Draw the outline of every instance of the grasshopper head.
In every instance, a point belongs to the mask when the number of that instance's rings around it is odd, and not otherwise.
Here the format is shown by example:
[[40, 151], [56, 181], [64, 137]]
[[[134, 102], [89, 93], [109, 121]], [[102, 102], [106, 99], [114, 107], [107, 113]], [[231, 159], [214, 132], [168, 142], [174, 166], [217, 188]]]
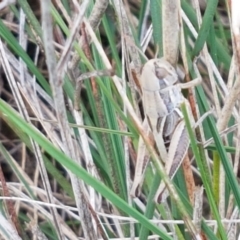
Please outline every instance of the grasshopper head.
[[162, 58], [160, 59], [155, 59], [154, 65], [155, 67], [155, 73], [158, 79], [159, 79], [159, 83], [161, 88], [162, 89], [168, 86], [174, 85], [178, 80], [178, 76], [173, 66], [168, 62], [164, 59]]
[[174, 84], [178, 81], [178, 76], [173, 66], [169, 63], [163, 58], [159, 58], [161, 59], [153, 59], [146, 62], [142, 69], [141, 74], [141, 79], [140, 77], [141, 83], [141, 87], [146, 90], [151, 91], [157, 91]]

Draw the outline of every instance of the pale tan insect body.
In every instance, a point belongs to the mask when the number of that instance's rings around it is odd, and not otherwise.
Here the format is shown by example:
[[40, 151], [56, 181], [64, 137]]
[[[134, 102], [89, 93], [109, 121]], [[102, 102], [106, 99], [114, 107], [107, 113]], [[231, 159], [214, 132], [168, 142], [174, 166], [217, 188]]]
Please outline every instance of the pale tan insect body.
[[[143, 107], [146, 118], [155, 140], [159, 152], [162, 159], [165, 163], [165, 168], [168, 174], [174, 175], [180, 165], [186, 154], [189, 146], [189, 141], [188, 136], [180, 109], [180, 105], [184, 102], [189, 106], [189, 104], [182, 94], [181, 89], [189, 87], [189, 84], [179, 84], [177, 74], [174, 68], [166, 60], [162, 59], [153, 59], [146, 62], [142, 69], [141, 74], [140, 81], [142, 93], [142, 99]], [[134, 180], [134, 192], [137, 185], [137, 181], [141, 181], [138, 172]], [[190, 85], [193, 86], [199, 83], [198, 79]], [[164, 189], [164, 185], [161, 185], [158, 194]], [[166, 146], [166, 138], [169, 143], [167, 148]], [[138, 164], [143, 165], [143, 163], [136, 163]], [[138, 165], [135, 169], [139, 169]]]

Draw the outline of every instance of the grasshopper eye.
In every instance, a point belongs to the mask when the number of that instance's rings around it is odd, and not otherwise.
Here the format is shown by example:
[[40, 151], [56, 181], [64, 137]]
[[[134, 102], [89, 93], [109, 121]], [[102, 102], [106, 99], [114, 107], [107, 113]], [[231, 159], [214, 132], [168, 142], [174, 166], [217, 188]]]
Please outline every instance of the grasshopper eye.
[[155, 74], [159, 80], [163, 79], [164, 78], [168, 75], [168, 73], [165, 68], [157, 66], [156, 64], [155, 66]]

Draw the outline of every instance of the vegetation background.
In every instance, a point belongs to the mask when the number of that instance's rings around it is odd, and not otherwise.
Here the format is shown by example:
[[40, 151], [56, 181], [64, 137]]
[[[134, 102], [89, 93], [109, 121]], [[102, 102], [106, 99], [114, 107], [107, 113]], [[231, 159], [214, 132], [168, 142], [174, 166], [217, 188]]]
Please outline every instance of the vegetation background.
[[[222, 1], [172, 0], [113, 1], [99, 0], [45, 0], [37, 1], [17, 0], [1, 0], [0, 5], [0, 57], [1, 61], [0, 98], [0, 180], [1, 184], [0, 219], [0, 234], [2, 239], [190, 239], [239, 239], [239, 218], [240, 194], [238, 182], [239, 164], [239, 131], [240, 55], [239, 16], [240, 6], [237, 0]], [[143, 113], [140, 90], [138, 82], [141, 67], [149, 59], [163, 56], [176, 68], [182, 83], [197, 78], [202, 80], [201, 85], [182, 92], [191, 105], [193, 115], [197, 124], [194, 130], [189, 123], [189, 118], [183, 104], [182, 110], [191, 142], [189, 152], [172, 181], [166, 174], [153, 142], [143, 128]], [[141, 155], [138, 148], [141, 136], [148, 150], [150, 161], [144, 174], [142, 185], [137, 196], [130, 194], [137, 158]], [[153, 199], [161, 180], [165, 182], [170, 195], [165, 201], [156, 204]]]

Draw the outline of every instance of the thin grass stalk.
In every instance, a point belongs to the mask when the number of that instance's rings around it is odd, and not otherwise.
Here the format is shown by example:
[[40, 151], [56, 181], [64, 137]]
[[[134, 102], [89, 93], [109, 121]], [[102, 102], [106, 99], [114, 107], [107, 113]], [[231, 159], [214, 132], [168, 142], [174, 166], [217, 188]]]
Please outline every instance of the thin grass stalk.
[[223, 239], [227, 239], [226, 236], [226, 231], [225, 233], [221, 220], [220, 222], [220, 217], [215, 203], [214, 200], [211, 187], [207, 181], [206, 174], [204, 171], [203, 165], [202, 165], [200, 157], [199, 152], [194, 134], [191, 128], [191, 124], [188, 116], [185, 104], [182, 104], [181, 109], [183, 113], [185, 122], [186, 123], [186, 127], [188, 131], [189, 136], [193, 152], [197, 162], [198, 166], [200, 169], [201, 175], [207, 195], [208, 199], [210, 203], [210, 206], [213, 212], [214, 216], [218, 223], [219, 233], [220, 231], [221, 236]]
[[197, 40], [196, 40], [192, 54], [192, 57], [194, 57], [198, 55], [202, 49], [205, 43], [211, 26], [209, 23], [211, 23], [213, 20], [214, 14], [216, 11], [218, 0], [212, 0], [211, 2], [207, 2], [207, 6], [205, 11], [204, 14], [203, 21], [199, 31]]
[[[215, 185], [215, 189], [214, 187], [215, 193], [219, 195], [218, 196], [216, 195], [216, 201], [218, 204], [220, 213], [223, 218], [225, 214], [225, 175], [223, 167], [220, 163], [220, 159], [217, 153], [215, 153], [213, 159], [214, 163], [213, 174], [213, 182]], [[203, 47], [203, 54], [205, 58], [206, 65], [210, 81], [212, 93], [213, 93], [214, 106], [216, 107], [216, 113], [218, 117], [220, 113], [220, 104], [216, 87], [217, 87], [213, 74], [213, 71], [210, 64], [209, 63], [209, 57], [208, 50], [206, 44], [204, 44]], [[201, 26], [202, 22], [199, 4], [196, 0], [195, 2], [194, 2], [197, 15], [197, 18], [199, 26]], [[220, 185], [217, 188], [216, 184]], [[218, 171], [215, 174], [214, 171]]]
[[155, 44], [158, 57], [163, 57], [164, 53], [163, 48], [163, 43], [162, 28], [162, 23], [163, 19], [159, 16], [162, 16], [162, 0], [157, 0], [155, 1], [150, 1], [150, 10], [152, 22], [153, 30], [153, 34], [154, 44]]
[[9, 221], [10, 220], [6, 218], [2, 213], [1, 211], [0, 213], [0, 219], [1, 223], [0, 230], [0, 237], [3, 237], [5, 239], [11, 239], [22, 240], [21, 236], [20, 238], [14, 227]]
[[[109, 175], [111, 179], [114, 191], [116, 193], [124, 199], [125, 193], [124, 189], [121, 185], [121, 180], [120, 182], [121, 177], [116, 159], [114, 155], [113, 149], [114, 145], [113, 147], [114, 142], [111, 141], [111, 139], [110, 135], [103, 132], [101, 133], [102, 137], [102, 141], [105, 152], [107, 159], [109, 171]], [[108, 128], [108, 123], [106, 117], [107, 112], [104, 112], [104, 105], [106, 105], [106, 102], [104, 100], [105, 96], [103, 96], [103, 95], [100, 88], [97, 83], [95, 77], [91, 77], [90, 79], [91, 83], [94, 100], [95, 100], [97, 117], [98, 117], [99, 126], [102, 128]], [[90, 62], [92, 62], [92, 58], [90, 50], [90, 46], [88, 44], [87, 33], [85, 29], [85, 23], [83, 23], [81, 30], [83, 38], [84, 46], [83, 44], [85, 54]], [[97, 61], [96, 58], [95, 61]]]
[[[239, 167], [240, 150], [240, 144], [239, 137], [238, 137], [236, 141], [236, 150], [235, 154], [234, 163], [233, 167], [234, 175], [237, 176]], [[235, 200], [233, 195], [231, 192], [229, 199], [229, 201], [226, 213], [226, 218], [230, 218], [231, 215], [234, 207], [234, 202]], [[237, 132], [237, 136], [239, 136], [240, 136], [240, 121], [238, 124]]]
[[[109, 0], [96, 0], [90, 16], [88, 20], [89, 20], [90, 25], [92, 26], [94, 30], [96, 30], [101, 21], [100, 21], [104, 14], [106, 10], [109, 3]], [[76, 72], [76, 68], [78, 65], [79, 57], [78, 53], [76, 53], [73, 58], [70, 64], [69, 68], [74, 72]], [[83, 39], [81, 38], [80, 37], [79, 44], [81, 48], [83, 44]]]
[[19, 128], [25, 132], [31, 137], [38, 142], [39, 145], [43, 147], [51, 156], [68, 169], [80, 179], [81, 179], [87, 184], [93, 187], [106, 198], [112, 202], [118, 207], [147, 227], [147, 228], [160, 236], [164, 239], [169, 240], [173, 240], [166, 232], [160, 230], [157, 226], [153, 224], [145, 217], [136, 210], [130, 207], [125, 201], [120, 198], [102, 183], [97, 180], [91, 176], [80, 166], [78, 164], [63, 153], [57, 148], [53, 146], [49, 140], [45, 137], [31, 125], [27, 123], [18, 115], [16, 111], [9, 107], [7, 103], [0, 99], [0, 113], [6, 114], [8, 116], [8, 120], [15, 124]]
[[35, 36], [36, 43], [38, 43], [40, 48], [43, 49], [43, 39], [41, 26], [39, 22], [33, 12], [29, 4], [26, 0], [19, 0], [18, 2], [22, 9], [26, 15], [27, 16], [27, 20], [33, 33], [34, 38]]
[[[77, 149], [72, 140], [71, 133], [66, 116], [66, 109], [62, 106], [65, 106], [62, 87], [63, 81], [62, 76], [58, 74], [54, 48], [53, 45], [53, 34], [52, 21], [50, 11], [51, 2], [52, 1], [48, 0], [41, 1], [43, 36], [44, 45], [46, 56], [46, 60], [48, 67], [49, 77], [51, 86], [53, 90], [53, 97], [58, 120], [59, 124], [60, 132], [65, 150], [67, 154], [76, 161], [78, 158], [76, 157], [81, 155], [77, 153]], [[80, 217], [82, 220], [82, 225], [84, 233], [86, 239], [96, 239], [97, 237], [96, 232], [92, 229], [94, 229], [92, 221], [91, 214], [88, 207], [87, 200], [84, 195], [84, 186], [82, 182], [78, 180], [76, 176], [70, 174], [71, 179], [73, 186], [76, 202], [79, 212]], [[82, 6], [86, 6], [88, 4], [87, 0], [82, 3]]]
[[179, 21], [180, 1], [178, 0], [162, 0], [162, 22], [163, 44], [163, 52], [164, 57], [172, 66], [176, 67], [176, 65], [178, 58], [179, 36]]
[[[18, 88], [15, 81], [8, 62], [6, 59], [6, 55], [5, 55], [3, 47], [2, 42], [0, 42], [0, 46], [1, 56], [2, 59], [4, 64], [3, 65], [5, 69], [5, 73], [7, 74], [9, 83], [12, 89], [14, 95], [17, 102], [18, 108], [24, 118], [29, 122], [30, 122], [28, 114]], [[44, 164], [42, 157], [41, 151], [39, 147], [36, 142], [31, 139], [31, 144], [35, 154], [38, 164], [40, 168], [41, 176], [43, 183], [47, 193], [48, 200], [51, 204], [53, 202], [52, 193], [47, 173]], [[49, 209], [52, 213], [54, 221], [59, 237], [61, 237], [61, 233], [56, 209]]]
[[212, 180], [213, 184], [213, 192], [215, 197], [215, 201], [219, 206], [220, 192], [220, 183], [219, 185], [220, 181], [220, 159], [219, 155], [217, 151], [213, 151], [213, 182]]
[[[209, 126], [209, 129], [213, 137], [216, 147], [221, 158], [221, 162], [223, 165], [225, 170], [229, 185], [232, 190], [236, 200], [236, 203], [239, 207], [240, 205], [240, 195], [238, 189], [238, 184], [236, 179], [233, 173], [231, 163], [230, 163], [226, 154], [226, 152], [223, 146], [223, 144], [220, 138], [220, 136], [216, 128], [216, 125], [214, 121], [210, 115], [207, 119], [206, 119]], [[199, 104], [204, 110], [206, 113], [207, 109], [207, 105], [204, 99], [203, 98], [199, 98], [200, 101]], [[198, 96], [201, 96], [202, 94], [202, 90], [201, 88], [197, 88], [197, 92]]]
[[[147, 26], [147, 21], [150, 8], [150, 4], [152, 1], [143, 0], [141, 3], [140, 11], [139, 16], [138, 33], [138, 37], [140, 43], [143, 40]], [[154, 2], [156, 2], [155, 0]]]
[[[26, 64], [32, 73], [36, 76], [40, 83], [48, 94], [49, 94], [50, 96], [51, 92], [49, 85], [44, 77], [40, 72], [31, 59], [22, 48], [16, 40], [14, 36], [13, 35], [3, 23], [1, 19], [0, 20], [0, 35], [8, 44], [15, 53], [20, 56]], [[16, 68], [16, 65], [13, 64], [14, 68]]]
[[[155, 203], [154, 203], [153, 199], [155, 196], [159, 186], [161, 180], [158, 174], [155, 174], [153, 181], [153, 183], [149, 194], [148, 195], [147, 203], [146, 208], [144, 215], [148, 218], [152, 219], [154, 214], [155, 207]], [[139, 236], [139, 240], [143, 240], [147, 239], [147, 238], [149, 234], [149, 230], [143, 226], [142, 225], [140, 231]]]
[[[131, 184], [131, 177], [130, 156], [129, 145], [130, 147], [130, 140], [126, 135], [123, 139], [124, 153], [125, 164], [126, 174], [126, 182], [127, 196], [127, 200], [130, 206], [133, 206], [133, 203], [132, 198], [130, 194]], [[125, 92], [127, 95], [127, 81], [125, 73], [125, 56], [127, 53], [124, 39], [122, 37], [121, 41], [122, 51], [122, 70], [123, 86], [124, 90], [125, 88]], [[134, 223], [130, 223], [129, 227], [130, 231], [130, 236], [133, 240], [134, 239], [135, 233]], [[123, 109], [123, 111], [127, 118], [127, 109], [124, 104]], [[120, 128], [123, 128], [126, 132], [127, 128], [126, 124], [125, 123], [124, 125]]]
[[132, 77], [130, 66], [132, 66], [132, 68], [136, 73], [138, 76], [140, 69], [141, 65], [141, 61], [139, 53], [136, 47], [134, 36], [131, 27], [131, 25], [128, 19], [127, 14], [123, 6], [123, 4], [121, 0], [114, 0], [113, 2], [119, 23], [119, 27], [120, 31], [124, 37], [123, 39], [126, 51], [126, 52], [125, 56], [129, 80], [130, 85], [131, 95], [133, 102], [134, 107], [140, 116], [139, 107], [137, 101], [138, 97], [134, 87], [135, 86], [133, 76]]
[[[190, 167], [191, 165], [190, 160], [188, 156], [186, 156], [183, 162], [183, 166], [186, 182], [189, 198], [191, 203], [193, 204], [194, 202], [194, 196], [195, 184], [192, 171]], [[183, 20], [181, 16], [179, 20], [180, 28], [180, 50], [183, 61], [183, 66], [184, 66], [186, 82], [190, 82], [191, 81], [190, 77], [190, 73], [188, 63], [188, 56], [186, 46], [184, 31], [183, 24]], [[188, 89], [188, 98], [194, 120], [195, 122], [198, 118], [198, 117], [195, 99], [194, 93], [192, 89]], [[199, 129], [195, 130], [198, 131], [198, 130]]]
[[[10, 200], [11, 201], [6, 201], [6, 206], [7, 212], [11, 219], [11, 223], [12, 223], [19, 236], [26, 237], [20, 226], [17, 216], [16, 210], [14, 208], [14, 202]], [[2, 188], [2, 194], [5, 196], [9, 197], [10, 195], [8, 187], [6, 183], [5, 177], [2, 168], [0, 164], [0, 180]]]

